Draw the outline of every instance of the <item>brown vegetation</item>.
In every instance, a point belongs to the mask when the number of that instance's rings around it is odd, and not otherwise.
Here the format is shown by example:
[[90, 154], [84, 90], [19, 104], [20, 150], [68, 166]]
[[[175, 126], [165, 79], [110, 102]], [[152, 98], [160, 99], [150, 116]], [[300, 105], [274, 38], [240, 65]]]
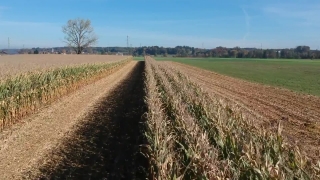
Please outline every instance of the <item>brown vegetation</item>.
[[312, 164], [301, 152], [295, 145], [286, 143], [282, 136], [282, 126], [280, 122], [277, 126], [277, 131], [273, 132], [261, 127], [257, 127], [254, 122], [242, 116], [241, 111], [227, 101], [205, 91], [195, 82], [191, 81], [182, 73], [171, 64], [161, 63], [155, 61], [147, 57], [147, 78], [151, 85], [147, 86], [149, 105], [147, 126], [150, 130], [146, 133], [150, 144], [145, 147], [145, 152], [150, 159], [151, 169], [151, 174], [154, 179], [169, 179], [173, 177], [184, 179], [277, 179], [298, 179], [319, 178], [319, 164]]
[[93, 82], [117, 70], [130, 61], [132, 59], [126, 59], [121, 61], [110, 63], [91, 64], [62, 68], [40, 72], [35, 72], [27, 74], [23, 74], [15, 77], [9, 78], [1, 82], [0, 83], [0, 110], [1, 130], [6, 127], [11, 125], [26, 115], [34, 112], [43, 105], [49, 104], [58, 98], [77, 89], [82, 86]]
[[117, 61], [128, 58], [127, 56], [105, 55], [65, 55], [61, 54], [57, 55], [42, 55], [16, 55], [0, 56], [0, 80], [6, 79], [9, 76], [15, 76], [24, 73], [38, 71], [42, 71], [50, 69], [59, 68], [67, 66], [71, 66], [87, 64], [94, 63], [108, 63]]
[[[78, 74], [93, 74], [85, 84], [91, 83], [66, 97], [27, 119], [21, 119], [25, 124], [15, 125], [1, 133], [0, 146], [0, 178], [19, 179], [23, 176], [30, 179], [64, 179], [68, 178], [79, 179], [83, 178], [90, 179], [220, 179], [320, 179], [320, 165], [317, 154], [308, 155], [304, 152], [316, 152], [318, 135], [317, 126], [319, 115], [319, 98], [296, 94], [286, 90], [255, 84], [177, 63], [158, 62], [149, 57], [145, 57], [145, 62], [120, 61], [112, 64], [83, 65], [67, 69], [66, 74], [76, 74], [72, 77], [84, 77]], [[304, 132], [307, 140], [315, 144], [307, 146], [307, 142], [296, 142], [304, 137], [298, 132]], [[314, 123], [313, 126], [299, 126], [299, 123]], [[306, 145], [309, 149], [300, 149], [298, 145]], [[79, 78], [79, 83], [84, 79]]]
[[188, 76], [194, 82], [198, 84], [204, 89], [216, 97], [226, 100], [231, 104], [240, 106], [242, 113], [248, 117], [246, 118], [253, 120], [256, 126], [260, 125], [272, 131], [277, 131], [278, 125], [280, 122], [283, 126], [283, 134], [291, 144], [295, 144], [305, 151], [310, 158], [314, 160], [320, 160], [320, 98], [318, 97], [298, 94], [288, 90], [278, 88], [254, 83], [218, 74], [190, 66], [178, 63], [166, 62]]
[[[88, 124], [94, 117], [98, 122], [100, 118], [94, 116], [94, 112], [105, 111], [110, 111], [109, 106], [100, 110], [99, 105], [106, 103], [106, 97], [117, 92], [113, 90], [121, 83], [123, 79], [130, 77], [130, 72], [137, 66], [137, 62], [132, 61], [122, 68], [105, 77], [66, 96], [55, 102], [51, 105], [42, 109], [37, 113], [29, 116], [21, 120], [20, 123], [13, 125], [10, 129], [8, 128], [0, 134], [0, 179], [22, 179], [21, 175], [30, 175], [30, 179], [37, 179], [31, 178], [42, 174], [40, 170], [44, 165], [52, 165], [52, 161], [57, 163], [53, 165], [58, 166], [62, 157], [57, 155], [68, 140], [70, 144], [74, 140], [80, 142], [73, 139], [68, 139], [76, 136], [75, 132], [78, 132], [78, 127], [85, 129], [82, 125]], [[107, 123], [109, 119], [103, 119], [106, 121], [100, 123]], [[103, 144], [105, 138], [99, 139]], [[84, 152], [90, 149], [83, 148]], [[94, 133], [89, 137], [95, 137]], [[97, 148], [96, 152], [102, 149]], [[69, 152], [66, 148], [64, 152]], [[92, 139], [88, 138], [86, 142]]]

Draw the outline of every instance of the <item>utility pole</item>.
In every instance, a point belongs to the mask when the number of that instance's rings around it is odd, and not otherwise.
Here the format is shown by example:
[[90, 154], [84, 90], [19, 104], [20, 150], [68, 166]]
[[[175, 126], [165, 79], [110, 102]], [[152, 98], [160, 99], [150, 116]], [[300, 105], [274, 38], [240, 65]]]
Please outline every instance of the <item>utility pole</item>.
[[127, 46], [128, 56], [130, 52], [129, 47], [129, 36], [127, 36]]
[[129, 36], [127, 36], [127, 49], [129, 46]]
[[10, 48], [10, 38], [8, 36], [8, 51]]

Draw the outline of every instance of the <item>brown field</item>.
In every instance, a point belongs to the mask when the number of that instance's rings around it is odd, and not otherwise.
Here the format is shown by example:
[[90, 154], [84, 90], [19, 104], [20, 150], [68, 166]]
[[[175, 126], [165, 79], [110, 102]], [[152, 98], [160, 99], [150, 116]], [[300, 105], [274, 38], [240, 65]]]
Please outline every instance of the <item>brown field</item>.
[[54, 68], [68, 66], [78, 65], [90, 63], [102, 63], [119, 61], [119, 60], [127, 58], [126, 56], [106, 55], [47, 55], [43, 55], [12, 55], [0, 56], [0, 80], [5, 78], [8, 76], [13, 76], [31, 71], [41, 71]]
[[[147, 56], [145, 61], [126, 61], [114, 67], [109, 67], [91, 78], [85, 83], [48, 104], [41, 104], [34, 112], [23, 117], [0, 133], [0, 179], [170, 179], [250, 179], [320, 179], [320, 165], [316, 164], [320, 157], [319, 153], [320, 141], [320, 98], [298, 94], [291, 91], [249, 82], [174, 62], [158, 62]], [[24, 56], [0, 57], [0, 62], [9, 67], [29, 67], [24, 72], [35, 71], [70, 65], [75, 65], [92, 62], [96, 63], [118, 61], [127, 57], [119, 56], [109, 56], [42, 55], [38, 56]], [[16, 75], [21, 72], [17, 71], [5, 74]], [[2, 101], [15, 100], [14, 96]], [[16, 63], [10, 63], [10, 59], [15, 59]], [[29, 61], [33, 63], [22, 64]], [[36, 68], [31, 64], [37, 64]]]
[[170, 62], [165, 62], [167, 63], [189, 76], [193, 81], [202, 86], [202, 88], [220, 98], [224, 99], [235, 105], [236, 104], [240, 106], [242, 111], [258, 125], [262, 125], [266, 128], [276, 131], [280, 122], [283, 127], [283, 133], [291, 143], [296, 144], [306, 151], [311, 158], [320, 160], [320, 97], [305, 95], [295, 93], [289, 90], [253, 83], [239, 79], [218, 74], [213, 72], [190, 66], [178, 63]]
[[[121, 131], [117, 134], [112, 134], [114, 129], [104, 132], [98, 128], [106, 128], [106, 126], [114, 128], [120, 123], [122, 115], [124, 116], [122, 109], [130, 104], [133, 96], [130, 95], [130, 90], [136, 81], [142, 82], [142, 78], [137, 78], [137, 76], [142, 76], [143, 63], [131, 62], [121, 69], [106, 77], [66, 97], [35, 114], [21, 121], [22, 122], [3, 132], [0, 137], [0, 179], [20, 179], [23, 174], [31, 179], [38, 179], [34, 176], [41, 176], [44, 170], [40, 169], [46, 167], [45, 171], [56, 174], [43, 174], [48, 177], [64, 177], [63, 171], [58, 168], [72, 168], [72, 161], [81, 161], [80, 157], [69, 158], [70, 164], [63, 165], [63, 163], [69, 163], [62, 158], [68, 152], [60, 152], [72, 148], [73, 152], [78, 151], [80, 154], [85, 152], [83, 148], [97, 148], [92, 150], [92, 155], [100, 156], [99, 152], [102, 147], [100, 144], [89, 144], [97, 136], [105, 135], [104, 140], [111, 137], [116, 138], [121, 136]], [[108, 155], [110, 160], [118, 153], [123, 154], [119, 150], [124, 150], [124, 146], [119, 146], [118, 151], [114, 151], [111, 147], [116, 148], [116, 146], [110, 146], [107, 144], [108, 149], [104, 149], [109, 153], [112, 149], [113, 154]], [[131, 112], [132, 118], [136, 117], [134, 109], [132, 109], [137, 107], [131, 107], [126, 110]], [[127, 102], [120, 107], [112, 106], [121, 103], [120, 99]], [[126, 125], [123, 117], [120, 128], [125, 128]], [[84, 167], [83, 172], [77, 172], [79, 177], [83, 173], [93, 173], [87, 172]], [[114, 140], [110, 139], [110, 142], [116, 142], [120, 143], [122, 140]], [[128, 123], [128, 127], [135, 127], [134, 123]], [[81, 137], [79, 133], [89, 133]], [[82, 161], [73, 166], [81, 166]], [[133, 104], [137, 98], [143, 99], [139, 96], [132, 101]], [[115, 121], [116, 115], [120, 121]], [[128, 141], [124, 136], [122, 141]], [[140, 88], [141, 84], [138, 85], [134, 88]], [[124, 88], [117, 87], [125, 84]], [[111, 101], [112, 96], [117, 97]], [[97, 139], [98, 143], [103, 139]], [[56, 165], [61, 162], [60, 167]], [[125, 79], [129, 83], [124, 83]], [[71, 146], [66, 149], [65, 146]], [[111, 161], [109, 165], [114, 164]], [[70, 167], [62, 167], [66, 165]], [[122, 94], [121, 90], [125, 91]], [[98, 122], [102, 123], [99, 126]], [[88, 137], [88, 140], [83, 139]], [[94, 158], [92, 163], [95, 163]], [[106, 102], [107, 104], [102, 107]]]

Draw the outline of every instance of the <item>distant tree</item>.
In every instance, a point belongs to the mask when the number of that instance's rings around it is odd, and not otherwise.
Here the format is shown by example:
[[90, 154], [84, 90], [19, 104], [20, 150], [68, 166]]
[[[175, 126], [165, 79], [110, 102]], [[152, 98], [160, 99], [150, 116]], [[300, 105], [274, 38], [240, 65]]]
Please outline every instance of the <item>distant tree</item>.
[[91, 21], [78, 18], [79, 19], [69, 20], [66, 25], [62, 27], [62, 30], [65, 35], [64, 40], [65, 38], [65, 43], [70, 47], [72, 47], [77, 54], [81, 54], [83, 51], [85, 49], [96, 43], [98, 39], [97, 38], [94, 33], [94, 30], [92, 26], [91, 28]]
[[261, 57], [265, 58], [268, 58], [268, 54], [267, 50], [264, 50], [263, 52], [263, 56]]
[[238, 54], [237, 50], [234, 50], [230, 51], [230, 57], [235, 58], [237, 57], [237, 52]]
[[89, 54], [93, 54], [93, 49], [89, 47], [88, 49], [87, 47], [87, 53]]
[[269, 50], [268, 57], [269, 58], [277, 58], [277, 54], [276, 51], [272, 50]]
[[167, 57], [168, 55], [166, 51], [163, 55], [163, 57]]
[[34, 52], [34, 54], [39, 54], [39, 50], [38, 52], [37, 48]]
[[308, 46], [297, 46], [295, 50], [296, 52], [301, 53], [305, 53], [310, 51], [310, 47]]

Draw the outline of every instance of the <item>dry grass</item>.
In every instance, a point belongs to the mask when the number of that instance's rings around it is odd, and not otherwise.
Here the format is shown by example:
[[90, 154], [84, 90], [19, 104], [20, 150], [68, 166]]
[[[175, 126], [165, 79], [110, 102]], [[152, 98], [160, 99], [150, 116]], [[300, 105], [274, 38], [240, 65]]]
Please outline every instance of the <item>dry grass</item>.
[[[48, 163], [59, 163], [60, 159], [69, 158], [63, 154], [58, 154], [62, 151], [67, 152], [71, 149], [62, 149], [65, 141], [80, 148], [77, 152], [73, 152], [73, 156], [81, 156], [81, 160], [84, 164], [79, 165], [74, 163], [78, 168], [87, 168], [87, 170], [95, 170], [94, 166], [85, 163], [88, 161], [93, 162], [96, 160], [100, 162], [106, 162], [107, 159], [98, 160], [95, 158], [82, 158], [83, 155], [90, 153], [98, 155], [105, 150], [97, 148], [96, 151], [90, 151], [96, 147], [86, 148], [97, 141], [101, 142], [100, 145], [106, 146], [111, 150], [114, 146], [105, 145], [106, 139], [115, 138], [119, 136], [107, 136], [107, 138], [101, 138], [95, 133], [100, 132], [105, 132], [113, 134], [114, 126], [108, 126], [108, 128], [103, 129], [110, 120], [117, 122], [113, 117], [118, 115], [122, 117], [126, 115], [120, 110], [124, 107], [119, 105], [117, 99], [114, 98], [114, 94], [121, 97], [116, 90], [119, 85], [125, 80], [132, 76], [131, 74], [137, 66], [138, 62], [132, 61], [115, 72], [68, 95], [63, 97], [49, 106], [42, 108], [36, 113], [25, 118], [20, 122], [0, 133], [0, 179], [40, 179], [35, 177], [22, 177], [25, 173], [29, 172], [35, 175], [39, 175], [41, 168], [48, 165]], [[88, 130], [89, 136], [84, 137], [88, 141], [83, 141], [78, 138], [82, 137], [75, 133], [79, 127], [85, 126], [90, 123], [92, 126], [83, 127]], [[102, 178], [92, 178], [107, 171], [98, 172], [85, 174], [87, 171], [80, 171], [86, 176], [70, 179], [90, 179], [89, 176], [93, 179], [104, 179]], [[62, 161], [63, 164], [55, 164], [59, 166], [74, 159], [68, 159], [68, 161]], [[120, 109], [118, 113], [113, 113], [113, 108]], [[68, 179], [67, 177], [56, 178], [52, 177], [51, 179]], [[119, 101], [129, 101], [132, 99], [122, 99]], [[93, 115], [100, 111], [100, 116]], [[72, 166], [67, 166], [71, 171]], [[98, 121], [101, 124], [93, 124]], [[116, 155], [110, 156], [116, 159]], [[114, 165], [112, 160], [110, 167]], [[100, 107], [101, 103], [106, 105]], [[81, 145], [87, 142], [90, 144]], [[53, 169], [46, 169], [47, 172]], [[113, 97], [111, 102], [109, 97]], [[114, 105], [109, 107], [109, 103]], [[105, 155], [109, 156], [109, 152]], [[50, 179], [49, 177], [42, 179]], [[78, 154], [79, 151], [83, 152]]]
[[38, 54], [40, 55], [14, 55], [0, 56], [0, 80], [5, 79], [9, 76], [14, 76], [22, 73], [26, 73], [30, 71], [42, 71], [50, 69], [63, 67], [68, 66], [80, 65], [94, 63], [108, 63], [118, 61], [129, 57], [124, 56], [106, 55], [44, 55]]
[[215, 148], [210, 145], [207, 133], [202, 131], [188, 111], [186, 105], [180, 102], [182, 97], [172, 86], [164, 72], [159, 69], [158, 65], [154, 64], [152, 60], [146, 60], [146, 85], [148, 108], [149, 108], [147, 116], [148, 118], [146, 136], [150, 143], [144, 152], [150, 159], [151, 171], [151, 175], [150, 179], [199, 179], [203, 178], [208, 179], [213, 179], [220, 175], [223, 176], [221, 171], [219, 171], [217, 157], [218, 154]]
[[[148, 95], [148, 102], [149, 108], [147, 125], [150, 130], [146, 134], [149, 140], [148, 156], [151, 157], [152, 169], [158, 170], [153, 172], [153, 179], [232, 179], [312, 179], [319, 178], [319, 164], [314, 164], [305, 157], [297, 147], [291, 146], [284, 141], [281, 134], [282, 128], [280, 124], [276, 133], [261, 129], [256, 128], [252, 122], [244, 119], [239, 111], [222, 100], [220, 100], [204, 91], [196, 84], [191, 82], [186, 76], [170, 66], [156, 62], [150, 58], [146, 58], [147, 80], [146, 90]], [[160, 173], [165, 170], [168, 174]]]
[[2, 81], [0, 81], [0, 130], [11, 125], [26, 115], [34, 112], [43, 105], [51, 103], [56, 99], [77, 89], [82, 86], [102, 78], [120, 68], [131, 60], [131, 58], [111, 63], [106, 63], [90, 64], [60, 68], [52, 70], [45, 70], [41, 72], [34, 72], [12, 77]]
[[283, 126], [283, 136], [292, 144], [297, 144], [304, 152], [305, 150], [308, 157], [314, 160], [320, 160], [320, 143], [319, 139], [320, 135], [320, 98], [318, 97], [308, 95], [298, 94], [289, 90], [250, 82], [234, 78], [208, 71], [198, 68], [178, 63], [166, 62], [162, 62], [169, 66], [174, 67], [182, 73], [190, 78], [191, 81], [197, 84], [212, 96], [216, 96], [219, 99], [224, 99], [224, 101], [228, 101], [230, 105], [237, 106], [241, 109], [243, 116], [247, 116], [246, 119], [250, 119], [254, 121], [255, 125], [264, 127], [271, 131], [276, 132], [280, 121]]

